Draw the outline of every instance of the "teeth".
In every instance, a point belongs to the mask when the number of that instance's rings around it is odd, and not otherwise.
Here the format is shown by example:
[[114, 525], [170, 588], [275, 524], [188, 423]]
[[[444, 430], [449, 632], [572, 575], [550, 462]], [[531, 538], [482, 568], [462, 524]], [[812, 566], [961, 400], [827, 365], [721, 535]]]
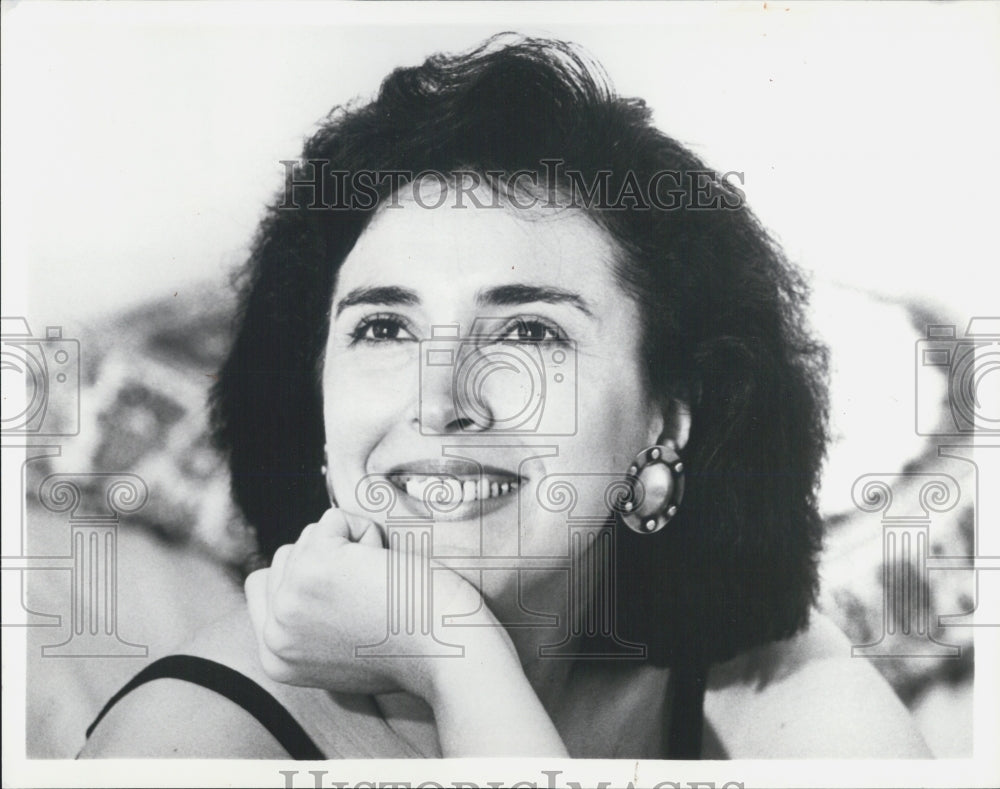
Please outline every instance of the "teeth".
[[447, 492], [441, 495], [441, 503], [450, 505], [463, 500], [463, 485], [458, 479], [452, 478], [447, 478], [440, 481], [444, 483]]
[[462, 481], [452, 477], [421, 476], [406, 479], [403, 486], [407, 495], [422, 501], [430, 488], [430, 504], [437, 503], [443, 505], [453, 504], [459, 501], [464, 502], [494, 498], [517, 490], [517, 483], [502, 482], [483, 480], [468, 480]]
[[423, 492], [427, 484], [427, 479], [411, 479], [406, 481], [405, 486], [406, 493], [410, 496], [419, 499], [423, 499]]

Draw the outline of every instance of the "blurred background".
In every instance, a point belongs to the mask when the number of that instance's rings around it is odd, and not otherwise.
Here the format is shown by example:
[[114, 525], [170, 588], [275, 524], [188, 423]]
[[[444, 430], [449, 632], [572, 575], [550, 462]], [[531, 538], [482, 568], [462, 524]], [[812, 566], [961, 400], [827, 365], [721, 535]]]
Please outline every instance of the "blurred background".
[[[304, 139], [333, 105], [372, 94], [392, 67], [418, 63], [433, 52], [465, 49], [504, 29], [571, 40], [583, 45], [603, 64], [621, 94], [645, 97], [662, 129], [693, 149], [717, 170], [742, 172], [749, 205], [812, 279], [814, 326], [831, 346], [834, 438], [820, 499], [830, 530], [823, 566], [822, 606], [858, 645], [877, 643], [890, 618], [883, 599], [881, 515], [857, 508], [851, 489], [862, 474], [890, 475], [902, 502], [915, 474], [947, 473], [960, 486], [959, 500], [930, 522], [930, 553], [949, 557], [974, 554], [973, 467], [959, 459], [938, 457], [937, 447], [949, 424], [948, 369], [918, 370], [916, 351], [928, 324], [954, 324], [960, 338], [972, 316], [998, 315], [996, 292], [1000, 62], [1000, 6], [993, 4], [812, 4], [766, 3], [704, 5], [494, 4], [425, 9], [408, 6], [264, 6], [148, 4], [6, 5], [3, 22], [3, 316], [24, 316], [37, 337], [54, 325], [80, 344], [79, 430], [55, 441], [62, 454], [27, 463], [28, 516], [19, 538], [23, 556], [64, 556], [70, 552], [67, 520], [33, 501], [47, 472], [122, 471], [139, 475], [149, 487], [149, 502], [118, 529], [117, 632], [155, 658], [239, 599], [227, 573], [249, 551], [249, 536], [228, 502], [225, 476], [205, 441], [202, 403], [227, 337], [231, 297], [227, 276], [242, 259], [264, 206], [283, 183], [282, 159], [297, 159]], [[28, 607], [44, 626], [28, 628], [28, 756], [70, 757], [81, 747], [85, 727], [115, 689], [142, 666], [143, 658], [65, 660], [41, 657], [42, 647], [67, 641], [71, 619], [68, 572], [54, 569], [22, 573]], [[923, 575], [932, 642], [953, 647], [919, 657], [872, 657], [914, 715], [936, 756], [971, 756], [973, 664], [971, 627], [937, 627], [937, 615], [964, 614], [975, 606], [972, 572], [955, 570]], [[925, 429], [914, 423], [920, 405]]]

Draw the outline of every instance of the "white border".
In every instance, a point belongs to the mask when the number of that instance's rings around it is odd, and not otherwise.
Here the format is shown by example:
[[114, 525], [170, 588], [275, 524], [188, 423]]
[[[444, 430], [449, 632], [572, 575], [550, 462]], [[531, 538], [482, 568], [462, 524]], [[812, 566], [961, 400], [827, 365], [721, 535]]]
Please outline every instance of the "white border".
[[[384, 782], [434, 780], [446, 785], [450, 781], [501, 781], [534, 780], [545, 787], [543, 770], [560, 770], [559, 781], [609, 781], [614, 785], [650, 786], [659, 781], [714, 781], [717, 787], [733, 780], [749, 786], [996, 786], [1000, 781], [1000, 758], [995, 744], [1000, 740], [1000, 691], [995, 667], [1000, 665], [1000, 632], [995, 628], [978, 628], [976, 634], [975, 758], [966, 760], [925, 761], [740, 761], [699, 763], [506, 760], [465, 760], [402, 762], [331, 762], [313, 766], [328, 771], [327, 780]], [[564, 29], [568, 18], [576, 25], [669, 23], [682, 15], [685, 22], [745, 25], [749, 35], [767, 30], [772, 21], [762, 13], [761, 2], [698, 5], [647, 2], [603, 3], [410, 3], [342, 4], [338, 3], [132, 2], [100, 3], [3, 3], [4, 52], [15, 36], [50, 24], [155, 25], [194, 22], [205, 25], [229, 25], [237, 15], [241, 25], [412, 25], [485, 26], [532, 31], [549, 27]], [[283, 785], [279, 770], [300, 770], [297, 786], [309, 786], [306, 764], [294, 763], [159, 761], [155, 765], [144, 761], [67, 762], [24, 760], [24, 632], [5, 628], [3, 643], [4, 786], [126, 786]], [[4, 233], [4, 315], [27, 313], [26, 270], [9, 262], [24, 257], [23, 248]], [[865, 3], [864, 23], [889, 31], [903, 20], [929, 19], [929, 4], [896, 3], [872, 7]], [[963, 5], [947, 19], [956, 26], [998, 23], [998, 6], [993, 3]], [[16, 226], [23, 218], [17, 211], [16, 184], [3, 181], [4, 228]], [[795, 3], [774, 3], [796, 14], [822, 14], [837, 27], [826, 4], [817, 11]], [[25, 78], [5, 56], [2, 71], [4, 84]], [[842, 9], [846, 18], [862, 13], [848, 6]], [[5, 148], [4, 157], [19, 155]], [[995, 104], [995, 97], [982, 96]]]

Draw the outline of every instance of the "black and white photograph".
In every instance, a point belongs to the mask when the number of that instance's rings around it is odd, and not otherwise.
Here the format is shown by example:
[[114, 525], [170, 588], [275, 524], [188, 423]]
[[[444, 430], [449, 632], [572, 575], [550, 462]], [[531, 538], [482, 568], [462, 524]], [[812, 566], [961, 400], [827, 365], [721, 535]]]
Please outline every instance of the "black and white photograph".
[[4, 787], [184, 786], [727, 789], [758, 787], [986, 787], [1000, 785], [1000, 493], [1000, 2], [957, 2], [8, 2], [2, 2], [2, 578]]

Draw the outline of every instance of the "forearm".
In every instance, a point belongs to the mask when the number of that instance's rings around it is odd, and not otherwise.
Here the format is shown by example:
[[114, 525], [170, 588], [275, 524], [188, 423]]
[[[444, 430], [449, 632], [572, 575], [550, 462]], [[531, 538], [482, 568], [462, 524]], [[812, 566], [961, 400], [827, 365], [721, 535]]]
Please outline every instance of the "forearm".
[[430, 702], [434, 711], [442, 752], [445, 757], [478, 756], [569, 756], [555, 727], [526, 677], [513, 649], [495, 647], [499, 637], [487, 630], [487, 634], [461, 658], [443, 660]]

